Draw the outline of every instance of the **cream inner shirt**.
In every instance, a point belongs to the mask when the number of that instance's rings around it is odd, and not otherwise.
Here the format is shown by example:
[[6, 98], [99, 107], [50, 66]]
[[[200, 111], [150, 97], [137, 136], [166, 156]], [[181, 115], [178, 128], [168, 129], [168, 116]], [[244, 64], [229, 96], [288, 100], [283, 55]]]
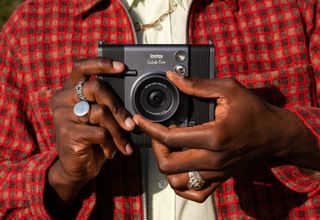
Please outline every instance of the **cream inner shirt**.
[[[159, 172], [151, 147], [141, 149], [142, 171], [147, 198], [147, 213], [148, 219], [159, 220], [200, 220], [215, 219], [214, 213], [214, 209], [211, 196], [203, 204], [201, 204], [185, 199], [176, 195], [168, 183], [164, 175]], [[151, 23], [160, 17], [163, 13], [167, 12], [171, 4], [175, 1], [178, 5], [176, 10], [154, 28], [143, 31], [136, 32], [138, 43], [143, 44], [183, 44], [187, 43], [187, 26], [188, 14], [192, 1], [193, 0], [140, 0], [136, 7], [131, 7], [130, 13], [133, 23], [137, 22], [141, 22], [142, 24]], [[122, 0], [122, 2], [128, 10], [134, 1], [134, 0]]]

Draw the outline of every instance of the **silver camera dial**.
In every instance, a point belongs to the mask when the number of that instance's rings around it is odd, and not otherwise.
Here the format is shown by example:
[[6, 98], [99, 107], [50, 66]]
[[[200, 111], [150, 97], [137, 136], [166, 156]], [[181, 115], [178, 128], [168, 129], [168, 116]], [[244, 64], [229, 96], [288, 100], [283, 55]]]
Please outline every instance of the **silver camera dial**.
[[175, 72], [182, 76], [186, 76], [186, 70], [185, 66], [181, 65], [176, 65], [174, 71], [175, 69]]

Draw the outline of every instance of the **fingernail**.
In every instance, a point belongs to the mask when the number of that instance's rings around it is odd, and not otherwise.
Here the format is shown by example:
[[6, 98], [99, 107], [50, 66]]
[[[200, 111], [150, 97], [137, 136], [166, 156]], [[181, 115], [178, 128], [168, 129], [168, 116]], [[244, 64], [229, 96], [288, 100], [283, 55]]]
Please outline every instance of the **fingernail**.
[[125, 124], [127, 128], [132, 129], [134, 128], [136, 124], [135, 123], [129, 116], [125, 121]]
[[135, 117], [134, 115], [133, 119], [135, 123], [135, 124], [139, 126], [139, 122], [136, 115]]
[[185, 77], [185, 75], [177, 74], [179, 73], [169, 71], [167, 76], [169, 77], [167, 78], [173, 78], [171, 77], [176, 78], [180, 78], [180, 79]]
[[117, 61], [113, 61], [113, 63], [112, 64], [115, 69], [119, 69], [123, 68], [123, 63]]
[[130, 144], [128, 142], [125, 147], [126, 153], [128, 154], [132, 154], [133, 150]]

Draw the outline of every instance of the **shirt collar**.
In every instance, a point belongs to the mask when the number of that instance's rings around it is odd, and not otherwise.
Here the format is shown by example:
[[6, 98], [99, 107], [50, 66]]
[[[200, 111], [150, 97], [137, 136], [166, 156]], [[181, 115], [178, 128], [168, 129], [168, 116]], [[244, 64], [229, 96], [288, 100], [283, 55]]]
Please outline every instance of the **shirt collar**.
[[[76, 16], [81, 14], [89, 10], [97, 4], [104, 0], [72, 0], [76, 6], [75, 14]], [[220, 1], [224, 1], [230, 6], [234, 9], [237, 9], [237, 0], [222, 0]], [[130, 0], [127, 2], [132, 4], [133, 0]], [[212, 1], [216, 1], [218, 0], [214, 0]], [[122, 0], [117, 0], [120, 1]]]

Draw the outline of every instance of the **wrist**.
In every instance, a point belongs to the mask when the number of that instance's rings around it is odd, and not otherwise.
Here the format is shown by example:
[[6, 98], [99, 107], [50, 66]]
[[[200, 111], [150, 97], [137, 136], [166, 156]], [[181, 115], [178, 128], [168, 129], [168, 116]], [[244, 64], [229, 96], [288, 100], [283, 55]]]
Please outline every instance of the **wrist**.
[[65, 178], [65, 174], [60, 172], [59, 163], [60, 162], [56, 161], [49, 170], [44, 190], [44, 204], [48, 213], [54, 219], [75, 219], [80, 210], [82, 206], [82, 200], [83, 200], [82, 196], [87, 194], [82, 191], [80, 193], [81, 187], [77, 186], [75, 182], [70, 182]]
[[48, 175], [48, 183], [52, 189], [56, 191], [56, 193], [65, 204], [66, 205], [70, 204], [74, 201], [78, 194], [81, 189], [85, 186], [87, 182], [82, 180], [78, 180], [70, 177], [64, 170], [63, 168], [60, 160], [57, 160], [51, 167], [49, 170]]

